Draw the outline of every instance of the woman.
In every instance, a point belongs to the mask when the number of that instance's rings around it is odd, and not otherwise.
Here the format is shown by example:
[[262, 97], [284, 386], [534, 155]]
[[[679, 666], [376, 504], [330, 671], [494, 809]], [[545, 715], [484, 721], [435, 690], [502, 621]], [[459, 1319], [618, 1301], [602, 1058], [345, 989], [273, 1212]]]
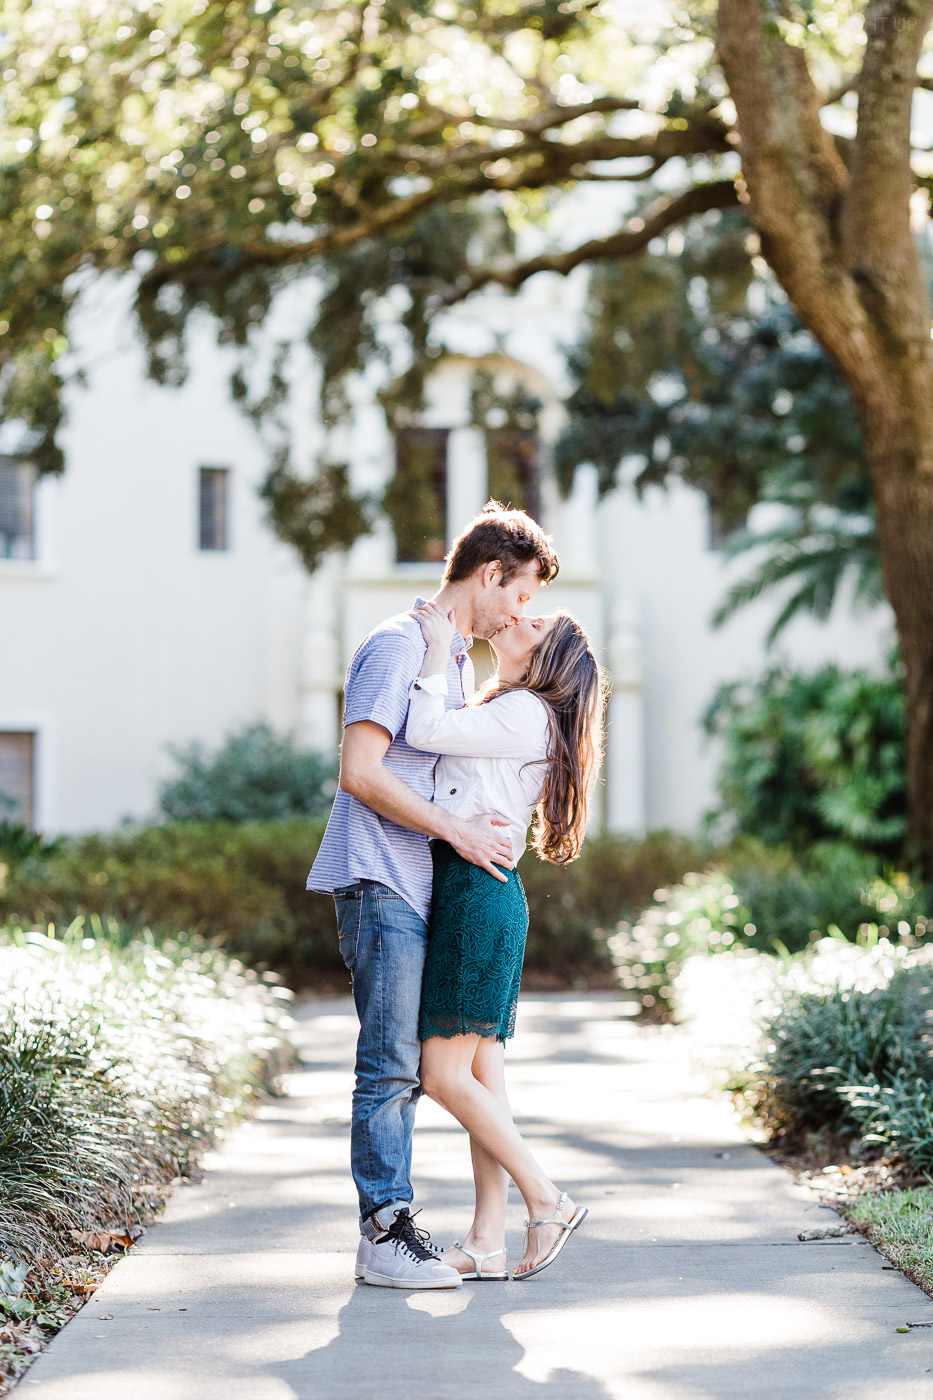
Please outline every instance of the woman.
[[[512, 1275], [520, 1281], [548, 1267], [588, 1213], [552, 1183], [525, 1145], [512, 1120], [504, 1079], [504, 1041], [512, 1035], [529, 914], [517, 870], [505, 871], [501, 881], [461, 857], [445, 842], [433, 841], [434, 885], [431, 932], [423, 985], [419, 1034], [422, 1042], [421, 1077], [424, 1091], [448, 1110], [469, 1131], [476, 1192], [475, 1215], [468, 1235], [442, 1257], [467, 1279], [507, 1280], [504, 1240], [507, 1192], [510, 1176], [522, 1193], [528, 1212], [525, 1253]], [[435, 602], [415, 610], [428, 646], [420, 676], [412, 685], [406, 736], [410, 746], [440, 754], [435, 775], [435, 801], [459, 816], [494, 810], [508, 821], [515, 863], [525, 849], [529, 823], [536, 812], [533, 845], [541, 858], [562, 865], [577, 857], [585, 830], [589, 789], [599, 763], [604, 693], [597, 664], [581, 624], [565, 613], [527, 619], [501, 629], [489, 640], [498, 661], [497, 672], [472, 702], [459, 710], [445, 711], [446, 669], [455, 624]]]

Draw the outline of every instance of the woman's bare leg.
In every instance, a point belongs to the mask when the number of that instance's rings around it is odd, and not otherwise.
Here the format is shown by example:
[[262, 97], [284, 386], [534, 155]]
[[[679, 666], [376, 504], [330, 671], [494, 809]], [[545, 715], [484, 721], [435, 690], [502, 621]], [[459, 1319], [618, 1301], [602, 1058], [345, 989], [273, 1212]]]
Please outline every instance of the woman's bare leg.
[[[470, 1144], [475, 1190], [474, 1219], [463, 1243], [479, 1255], [504, 1248], [506, 1210], [509, 1175], [472, 1135]], [[472, 1073], [505, 1107], [509, 1108], [504, 1079], [504, 1048], [501, 1043], [478, 1036], [472, 1064]], [[463, 1271], [470, 1271], [470, 1259], [462, 1251], [453, 1249], [445, 1252], [443, 1261]], [[497, 1254], [482, 1267], [488, 1272], [502, 1272], [506, 1267], [506, 1256]]]
[[[422, 1044], [421, 1077], [423, 1090], [458, 1120], [485, 1154], [515, 1181], [525, 1201], [529, 1220], [552, 1215], [560, 1193], [529, 1151], [514, 1124], [502, 1080], [502, 1095], [492, 1091], [477, 1075], [474, 1068], [480, 1036], [463, 1036], [449, 1038], [431, 1037]], [[528, 1246], [517, 1271], [522, 1272], [544, 1257], [560, 1233], [556, 1225], [531, 1231]], [[498, 1186], [500, 1207], [504, 1212], [504, 1194], [501, 1176], [494, 1178], [481, 1158], [480, 1163], [483, 1174], [483, 1230], [498, 1220], [492, 1191]], [[489, 1051], [483, 1053], [478, 1064], [494, 1078], [494, 1061]], [[573, 1203], [568, 1200], [565, 1215], [572, 1215]], [[479, 1215], [479, 1182], [476, 1207]]]

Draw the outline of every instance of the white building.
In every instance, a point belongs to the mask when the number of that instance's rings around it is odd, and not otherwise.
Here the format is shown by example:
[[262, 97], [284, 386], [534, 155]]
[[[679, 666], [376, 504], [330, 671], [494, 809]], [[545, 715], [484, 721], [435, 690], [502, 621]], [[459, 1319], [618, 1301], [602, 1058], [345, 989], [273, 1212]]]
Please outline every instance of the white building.
[[[331, 751], [338, 741], [342, 674], [357, 642], [376, 622], [437, 588], [439, 564], [401, 561], [388, 521], [311, 577], [268, 527], [256, 490], [267, 469], [266, 452], [226, 392], [230, 362], [206, 329], [193, 338], [190, 378], [181, 390], [149, 384], [127, 312], [126, 287], [99, 286], [82, 310], [77, 337], [92, 359], [89, 387], [71, 390], [64, 477], [32, 483], [29, 465], [12, 455], [0, 459], [0, 789], [16, 798], [20, 813], [46, 832], [103, 829], [154, 813], [158, 783], [172, 768], [168, 748], [197, 738], [215, 744], [231, 731], [259, 718]], [[624, 485], [598, 503], [591, 469], [581, 468], [571, 499], [561, 501], [547, 470], [547, 445], [561, 425], [562, 347], [576, 338], [583, 282], [545, 274], [533, 279], [518, 297], [483, 295], [448, 316], [444, 338], [451, 349], [432, 377], [422, 426], [436, 430], [437, 488], [445, 500], [447, 542], [484, 502], [488, 487], [483, 433], [470, 424], [469, 387], [478, 368], [491, 373], [504, 393], [521, 384], [541, 401], [536, 469], [542, 521], [553, 534], [563, 564], [556, 584], [536, 597], [532, 611], [568, 606], [590, 629], [613, 681], [603, 817], [615, 830], [691, 829], [714, 798], [715, 753], [705, 742], [698, 720], [719, 682], [760, 672], [767, 663], [763, 642], [776, 603], [767, 600], [713, 632], [708, 619], [745, 561], [730, 565], [713, 545], [705, 500], [688, 488], [650, 489], [641, 501]], [[789, 628], [780, 652], [796, 665], [878, 665], [891, 640], [887, 610], [854, 619], [842, 607], [827, 627], [802, 619]], [[356, 384], [354, 414], [343, 444], [358, 487], [380, 492], [395, 470], [396, 452], [369, 383]], [[315, 441], [313, 377], [296, 352], [293, 381], [307, 378], [305, 443]], [[294, 288], [277, 312], [276, 333], [308, 311]]]

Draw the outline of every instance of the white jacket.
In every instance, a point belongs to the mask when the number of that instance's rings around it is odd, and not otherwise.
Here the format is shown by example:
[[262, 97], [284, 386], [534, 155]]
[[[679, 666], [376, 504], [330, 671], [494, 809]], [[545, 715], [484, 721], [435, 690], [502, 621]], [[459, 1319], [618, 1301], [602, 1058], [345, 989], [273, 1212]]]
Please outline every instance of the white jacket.
[[511, 690], [484, 704], [445, 711], [446, 678], [439, 674], [417, 678], [410, 688], [406, 740], [415, 749], [439, 754], [435, 772], [435, 803], [450, 813], [467, 819], [484, 812], [499, 814], [508, 821], [514, 861], [526, 850], [528, 826], [543, 789], [548, 751], [549, 713], [546, 705], [532, 690]]

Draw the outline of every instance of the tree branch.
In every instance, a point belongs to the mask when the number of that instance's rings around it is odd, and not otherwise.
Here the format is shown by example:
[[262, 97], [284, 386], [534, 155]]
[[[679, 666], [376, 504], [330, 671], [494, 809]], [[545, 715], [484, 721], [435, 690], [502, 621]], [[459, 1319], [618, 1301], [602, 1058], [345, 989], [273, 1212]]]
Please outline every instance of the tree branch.
[[651, 135], [639, 137], [616, 137], [601, 133], [575, 142], [550, 140], [538, 133], [526, 134], [521, 141], [511, 146], [496, 146], [475, 143], [429, 151], [413, 146], [397, 146], [390, 151], [379, 151], [379, 158], [382, 170], [394, 164], [401, 168], [413, 162], [417, 164], [420, 172], [430, 176], [454, 168], [475, 167], [505, 158], [513, 162], [543, 158], [549, 171], [569, 170], [571, 165], [625, 159], [649, 159], [659, 167], [670, 159], [724, 153], [732, 150], [726, 126], [712, 120], [683, 129], [664, 128]]
[[644, 219], [634, 219], [623, 229], [605, 238], [590, 240], [574, 249], [556, 254], [546, 254], [506, 267], [481, 267], [459, 281], [455, 289], [442, 299], [442, 305], [450, 305], [463, 300], [483, 286], [497, 284], [514, 291], [536, 273], [547, 271], [567, 275], [580, 264], [632, 255], [643, 250], [652, 239], [693, 215], [715, 209], [731, 208], [739, 204], [734, 182], [724, 180], [696, 186], [676, 196], [659, 200], [647, 210]]
[[[354, 223], [330, 230], [301, 242], [287, 243], [236, 241], [222, 231], [212, 234], [193, 249], [195, 256], [187, 266], [157, 264], [140, 281], [140, 291], [150, 293], [169, 281], [181, 284], [232, 281], [249, 266], [282, 267], [330, 255], [408, 221], [429, 205], [440, 200], [440, 191], [433, 187], [374, 210]], [[241, 253], [238, 261], [224, 260], [223, 265], [212, 264], [212, 255], [221, 248]]]
[[857, 82], [857, 75], [852, 75], [835, 87], [826, 92], [821, 99], [820, 106], [831, 106], [840, 102], [844, 96], [855, 89]]
[[540, 134], [549, 129], [561, 127], [583, 116], [629, 110], [640, 110], [640, 104], [636, 99], [606, 96], [585, 103], [565, 106], [553, 101], [543, 112], [528, 118], [500, 118], [489, 116], [479, 116], [472, 108], [459, 115], [434, 107], [428, 109], [438, 115], [446, 123], [458, 124], [467, 121], [492, 129], [515, 130], [530, 134]]
[[[463, 197], [486, 192], [542, 188], [570, 179], [647, 180], [671, 158], [731, 151], [723, 126], [714, 119], [693, 130], [664, 129], [647, 138], [618, 138], [601, 135], [578, 142], [549, 141], [538, 135], [526, 135], [517, 146], [460, 148], [440, 156], [434, 169], [422, 154], [417, 160], [423, 175], [436, 178], [429, 188], [369, 210], [360, 205], [353, 221], [298, 242], [234, 241], [223, 227], [210, 232], [190, 248], [186, 264], [158, 264], [144, 277], [140, 288], [148, 293], [169, 282], [191, 285], [234, 281], [248, 266], [284, 267], [336, 253], [406, 223], [424, 209], [449, 197], [454, 190]], [[590, 176], [587, 163], [636, 158], [649, 159], [650, 169], [634, 174], [603, 172]], [[346, 208], [347, 200], [338, 163], [336, 174], [323, 184]], [[373, 153], [384, 178], [392, 163], [384, 151]], [[505, 159], [511, 167], [495, 175], [481, 168]], [[239, 252], [240, 258], [216, 261], [213, 255], [220, 249]], [[416, 156], [411, 148], [397, 151], [399, 168]], [[731, 204], [736, 199], [731, 181], [723, 181], [721, 188], [732, 190]]]
[[[870, 0], [865, 12], [866, 49], [858, 84], [858, 130], [851, 149], [850, 185], [845, 202], [842, 227], [847, 262], [857, 278], [869, 280], [884, 297], [883, 287], [892, 282], [899, 282], [906, 267], [917, 265], [909, 216], [909, 199], [915, 181], [910, 166], [910, 131], [913, 94], [917, 81], [916, 71], [924, 38], [933, 17], [933, 0]], [[921, 296], [918, 310], [925, 318], [927, 340], [929, 335], [929, 310]]]

